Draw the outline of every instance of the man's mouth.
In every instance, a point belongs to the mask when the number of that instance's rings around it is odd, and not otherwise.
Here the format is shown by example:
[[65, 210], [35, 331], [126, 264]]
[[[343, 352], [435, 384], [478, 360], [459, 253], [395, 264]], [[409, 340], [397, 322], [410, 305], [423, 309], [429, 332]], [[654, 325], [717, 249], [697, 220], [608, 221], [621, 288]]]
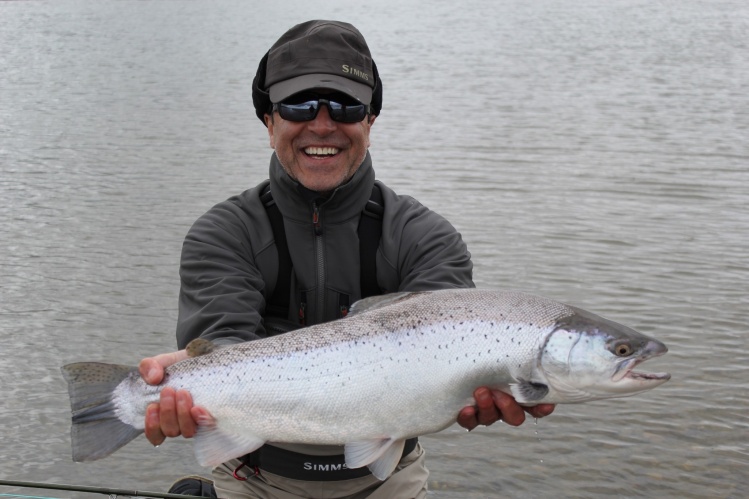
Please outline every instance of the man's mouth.
[[304, 153], [310, 156], [325, 157], [335, 155], [341, 150], [335, 147], [304, 147]]

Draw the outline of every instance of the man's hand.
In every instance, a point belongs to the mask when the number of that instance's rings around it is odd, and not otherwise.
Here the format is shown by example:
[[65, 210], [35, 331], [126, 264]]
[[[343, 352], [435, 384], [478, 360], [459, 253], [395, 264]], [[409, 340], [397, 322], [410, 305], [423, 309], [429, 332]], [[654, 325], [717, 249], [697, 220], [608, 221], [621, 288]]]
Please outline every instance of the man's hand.
[[459, 414], [457, 420], [458, 424], [470, 431], [480, 425], [488, 426], [499, 420], [503, 421], [512, 426], [520, 426], [525, 420], [525, 411], [537, 419], [546, 416], [553, 412], [555, 405], [549, 404], [542, 404], [531, 407], [522, 407], [509, 395], [497, 390], [492, 390], [486, 387], [480, 387], [475, 390], [474, 395], [476, 406], [465, 407]]
[[[152, 403], [146, 408], [145, 427], [145, 434], [147, 438], [153, 445], [158, 446], [168, 437], [176, 437], [181, 435], [186, 438], [192, 438], [196, 432], [198, 419], [203, 415], [209, 415], [205, 409], [193, 406], [192, 398], [189, 392], [185, 390], [176, 391], [171, 388], [165, 388], [161, 391], [159, 403]], [[165, 368], [188, 357], [186, 350], [181, 350], [176, 352], [158, 355], [154, 357], [143, 359], [139, 365], [139, 372], [147, 384], [156, 385], [162, 381]]]

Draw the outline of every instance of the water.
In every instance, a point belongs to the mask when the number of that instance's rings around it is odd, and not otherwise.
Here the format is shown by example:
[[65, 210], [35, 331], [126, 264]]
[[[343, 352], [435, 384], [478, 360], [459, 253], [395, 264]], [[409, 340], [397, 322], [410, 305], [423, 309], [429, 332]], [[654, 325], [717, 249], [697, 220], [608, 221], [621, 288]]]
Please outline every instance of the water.
[[372, 131], [372, 152], [379, 177], [400, 192], [411, 194], [452, 220], [473, 251], [478, 286], [523, 289], [587, 308], [663, 340], [672, 350], [651, 367], [673, 373], [670, 383], [635, 398], [559, 407], [553, 416], [515, 428], [500, 424], [468, 434], [456, 427], [423, 439], [428, 450], [432, 497], [744, 497], [749, 495], [749, 302], [748, 291], [749, 204], [749, 6], [738, 1], [489, 1], [341, 2], [149, 2], [0, 2], [0, 332], [2, 339], [0, 405], [0, 478], [164, 491], [179, 474], [198, 472], [188, 442], [170, 442], [153, 450], [143, 438], [104, 461], [74, 465], [69, 458], [69, 407], [59, 365], [80, 359], [135, 363], [144, 356], [173, 349], [180, 246], [189, 225], [210, 206], [267, 177], [268, 137], [251, 108], [250, 83], [262, 53], [291, 24], [316, 17], [351, 21], [366, 35], [385, 83], [385, 106]]

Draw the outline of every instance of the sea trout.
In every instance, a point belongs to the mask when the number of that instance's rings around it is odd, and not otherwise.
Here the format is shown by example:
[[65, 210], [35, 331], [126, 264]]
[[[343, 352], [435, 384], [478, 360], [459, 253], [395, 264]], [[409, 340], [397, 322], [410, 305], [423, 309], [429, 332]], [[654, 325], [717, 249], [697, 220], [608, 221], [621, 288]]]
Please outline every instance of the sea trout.
[[211, 467], [253, 451], [266, 442], [343, 445], [347, 468], [368, 467], [379, 480], [389, 477], [400, 459], [406, 439], [440, 431], [454, 423], [461, 408], [475, 404], [472, 393], [480, 385], [504, 391], [523, 405], [573, 403], [631, 395], [656, 387], [671, 378], [667, 373], [643, 373], [632, 370], [642, 361], [666, 353], [666, 346], [629, 328], [572, 306], [522, 292], [463, 289], [384, 295], [356, 303], [348, 317], [280, 335], [230, 346], [205, 349], [207, 341], [198, 339], [188, 346], [194, 356], [168, 367], [161, 386], [147, 386], [134, 367], [97, 363], [74, 363], [61, 368], [69, 387], [72, 412], [72, 444], [74, 461], [92, 461], [109, 455], [143, 432], [146, 406], [157, 401], [163, 386], [190, 390], [195, 404], [206, 408], [212, 416], [200, 421], [194, 443], [198, 463]]

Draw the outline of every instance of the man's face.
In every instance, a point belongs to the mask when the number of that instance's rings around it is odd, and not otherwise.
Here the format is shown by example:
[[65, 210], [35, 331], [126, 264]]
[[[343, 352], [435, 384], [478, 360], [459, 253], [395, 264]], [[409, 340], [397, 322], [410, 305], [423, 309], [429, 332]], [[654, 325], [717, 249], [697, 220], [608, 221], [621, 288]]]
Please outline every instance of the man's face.
[[322, 105], [317, 115], [312, 121], [298, 122], [285, 120], [276, 112], [265, 117], [270, 139], [270, 144], [287, 174], [310, 190], [323, 193], [331, 191], [349, 180], [357, 170], [364, 158], [370, 144], [369, 137], [370, 128], [374, 121], [374, 116], [367, 116], [361, 122], [351, 123], [336, 122], [331, 119], [327, 106]]

